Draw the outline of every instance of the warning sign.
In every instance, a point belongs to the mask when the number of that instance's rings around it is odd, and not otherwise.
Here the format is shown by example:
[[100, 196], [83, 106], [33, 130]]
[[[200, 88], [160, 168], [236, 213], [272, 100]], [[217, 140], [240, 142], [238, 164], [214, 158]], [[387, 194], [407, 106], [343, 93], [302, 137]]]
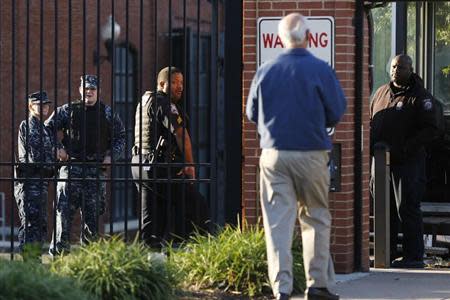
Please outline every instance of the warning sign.
[[[327, 62], [330, 66], [334, 68], [334, 38], [335, 34], [334, 29], [334, 18], [330, 16], [321, 16], [319, 17], [306, 17], [310, 28], [309, 41], [309, 46], [308, 50], [317, 57]], [[274, 58], [284, 50], [284, 46], [278, 34], [278, 24], [282, 17], [264, 17], [257, 20], [257, 61], [259, 66], [265, 62]]]

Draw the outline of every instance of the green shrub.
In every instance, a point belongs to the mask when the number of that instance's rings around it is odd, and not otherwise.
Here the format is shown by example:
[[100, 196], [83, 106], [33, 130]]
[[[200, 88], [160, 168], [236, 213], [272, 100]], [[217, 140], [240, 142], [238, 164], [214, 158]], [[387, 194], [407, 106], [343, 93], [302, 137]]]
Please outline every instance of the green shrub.
[[77, 279], [83, 288], [104, 299], [150, 299], [154, 300], [161, 299], [171, 299], [173, 294], [173, 289], [170, 281], [170, 277], [165, 266], [165, 257], [160, 254], [152, 253], [149, 250], [142, 242], [134, 241], [131, 245], [125, 243], [118, 237], [114, 237], [110, 239], [102, 239], [92, 243], [54, 261], [51, 268], [53, 272], [66, 275]]
[[296, 235], [294, 239], [292, 248], [293, 264], [293, 273], [294, 277], [293, 286], [293, 293], [303, 293], [306, 287], [306, 279], [304, 269], [302, 250], [301, 240], [301, 236]]
[[[244, 225], [242, 230], [238, 227], [227, 225], [215, 236], [210, 234], [204, 235], [196, 232], [189, 241], [183, 244], [177, 249], [169, 246], [169, 265], [176, 273], [179, 284], [184, 288], [203, 289], [213, 289], [232, 292], [238, 292], [250, 296], [260, 295], [271, 290], [267, 273], [267, 263], [264, 233], [263, 229], [258, 226], [250, 226]], [[293, 253], [296, 260], [294, 267], [295, 287], [297, 292], [303, 291], [304, 283], [304, 275], [301, 249], [297, 248]]]
[[71, 300], [78, 300], [95, 299], [95, 298], [79, 288], [74, 280], [58, 276], [51, 273], [44, 266], [34, 263], [26, 263], [18, 261], [14, 261], [0, 260], [0, 300], [24, 299], [31, 300], [40, 300], [45, 299], [54, 300], [58, 299]]

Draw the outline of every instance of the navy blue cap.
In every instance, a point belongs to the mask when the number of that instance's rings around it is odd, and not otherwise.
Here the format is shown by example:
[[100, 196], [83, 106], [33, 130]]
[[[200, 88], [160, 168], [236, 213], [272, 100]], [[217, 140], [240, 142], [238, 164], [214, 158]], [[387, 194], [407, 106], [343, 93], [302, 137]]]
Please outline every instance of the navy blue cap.
[[31, 103], [41, 103], [44, 104], [53, 102], [49, 100], [48, 96], [46, 91], [37, 91], [39, 92], [35, 92], [28, 95], [28, 102]]
[[98, 81], [97, 76], [93, 75], [85, 75], [80, 77], [81, 81], [81, 87], [83, 87], [83, 82], [85, 88], [97, 89], [98, 87]]

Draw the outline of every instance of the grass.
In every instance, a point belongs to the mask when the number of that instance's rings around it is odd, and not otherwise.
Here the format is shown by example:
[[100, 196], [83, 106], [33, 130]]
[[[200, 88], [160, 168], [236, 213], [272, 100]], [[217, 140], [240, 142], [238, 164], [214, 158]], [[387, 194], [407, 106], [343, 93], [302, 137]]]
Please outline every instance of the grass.
[[62, 256], [53, 262], [51, 268], [52, 272], [75, 278], [83, 288], [102, 299], [150, 299], [154, 300], [163, 299], [170, 299], [174, 296], [170, 275], [166, 270], [164, 257], [160, 254], [153, 253], [142, 243], [136, 240], [131, 244], [127, 244], [118, 236], [107, 239], [101, 239], [77, 250], [66, 256]]
[[[249, 226], [244, 224], [243, 228], [227, 225], [216, 235], [195, 233], [190, 240], [183, 244], [177, 249], [169, 246], [168, 250], [169, 256], [169, 265], [176, 276], [179, 285], [184, 288], [193, 288], [194, 290], [209, 289], [233, 293], [238, 293], [252, 297], [265, 294], [270, 292], [270, 286], [267, 274], [267, 263], [264, 233], [263, 229], [258, 226]], [[301, 250], [299, 246], [293, 250], [294, 259], [294, 292], [302, 292], [305, 284]]]
[[25, 299], [30, 300], [55, 300], [59, 299], [63, 300], [80, 300], [97, 299], [81, 289], [74, 280], [58, 276], [54, 274], [50, 273], [48, 269], [41, 265], [36, 263], [16, 261], [9, 261], [0, 259], [0, 299], [3, 300]]

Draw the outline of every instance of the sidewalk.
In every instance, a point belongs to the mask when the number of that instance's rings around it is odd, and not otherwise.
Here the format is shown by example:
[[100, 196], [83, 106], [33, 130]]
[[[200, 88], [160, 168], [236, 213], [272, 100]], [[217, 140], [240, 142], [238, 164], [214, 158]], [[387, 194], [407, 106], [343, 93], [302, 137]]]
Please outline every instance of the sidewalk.
[[[336, 275], [337, 284], [329, 289], [340, 295], [340, 299], [424, 299], [437, 300], [450, 299], [450, 270], [446, 269], [438, 270], [434, 269], [416, 270], [394, 269], [372, 269], [367, 273], [356, 273], [345, 275]], [[300, 295], [291, 298], [299, 300], [304, 298]]]

